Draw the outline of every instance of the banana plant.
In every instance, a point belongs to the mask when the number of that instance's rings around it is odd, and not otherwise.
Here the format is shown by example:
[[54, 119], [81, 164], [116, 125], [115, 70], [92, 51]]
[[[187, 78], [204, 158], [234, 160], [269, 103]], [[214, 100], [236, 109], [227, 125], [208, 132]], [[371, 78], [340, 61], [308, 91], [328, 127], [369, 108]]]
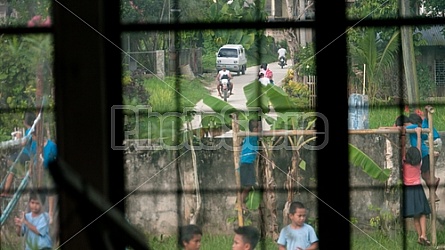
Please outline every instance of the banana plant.
[[[389, 34], [386, 34], [391, 31], [383, 32], [379, 32], [372, 28], [367, 28], [360, 32], [354, 31], [350, 31], [350, 40], [354, 42], [349, 42], [351, 57], [354, 65], [356, 63], [362, 72], [366, 72], [365, 78], [367, 90], [369, 96], [375, 96], [375, 94], [384, 82], [383, 76], [384, 70], [393, 65], [396, 60], [396, 55], [400, 47], [399, 31], [396, 30]], [[382, 39], [387, 35], [389, 38]]]

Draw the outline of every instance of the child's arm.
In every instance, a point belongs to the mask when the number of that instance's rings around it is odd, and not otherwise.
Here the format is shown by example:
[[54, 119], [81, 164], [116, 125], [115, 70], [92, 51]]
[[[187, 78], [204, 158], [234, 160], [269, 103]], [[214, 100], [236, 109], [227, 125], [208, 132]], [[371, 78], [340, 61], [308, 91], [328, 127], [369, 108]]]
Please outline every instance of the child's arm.
[[417, 143], [416, 147], [420, 150], [418, 151], [421, 151], [421, 132], [422, 128], [420, 127], [416, 127], [415, 129], [417, 136]]
[[54, 219], [54, 215], [55, 199], [54, 194], [50, 194], [52, 195], [48, 196], [49, 210], [49, 224], [53, 224], [52, 223]]
[[[25, 216], [23, 216], [23, 218], [21, 220], [22, 224], [21, 222], [20, 228], [21, 230], [21, 226], [24, 225], [31, 231], [38, 235], [40, 235], [39, 231], [37, 230], [36, 226], [35, 226], [31, 223], [28, 221], [27, 221]], [[16, 222], [17, 228], [18, 226]], [[17, 229], [18, 231], [18, 228]]]
[[306, 250], [317, 250], [318, 248], [318, 242], [315, 242], [311, 244], [310, 247], [306, 248]]
[[282, 245], [279, 244], [278, 246], [279, 246], [278, 250], [286, 250], [286, 247]]

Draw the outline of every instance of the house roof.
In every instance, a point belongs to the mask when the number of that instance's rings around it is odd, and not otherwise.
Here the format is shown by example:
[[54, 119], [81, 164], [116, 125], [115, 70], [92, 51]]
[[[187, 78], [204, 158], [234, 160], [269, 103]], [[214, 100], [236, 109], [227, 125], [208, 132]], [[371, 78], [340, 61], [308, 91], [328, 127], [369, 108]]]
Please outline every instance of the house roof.
[[445, 38], [443, 32], [444, 26], [432, 26], [432, 27], [428, 29], [420, 30], [416, 29], [416, 33], [420, 32], [427, 43], [427, 46], [445, 46]]

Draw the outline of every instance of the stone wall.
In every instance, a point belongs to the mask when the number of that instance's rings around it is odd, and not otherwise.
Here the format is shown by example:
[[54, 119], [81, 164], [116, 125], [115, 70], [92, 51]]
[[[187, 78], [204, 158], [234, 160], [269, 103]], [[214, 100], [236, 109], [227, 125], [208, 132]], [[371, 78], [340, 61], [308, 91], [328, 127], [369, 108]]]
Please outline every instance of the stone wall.
[[[185, 148], [177, 151], [166, 150], [159, 148], [152, 148], [144, 150], [133, 150], [126, 152], [126, 172], [127, 190], [130, 195], [126, 199], [126, 210], [129, 221], [145, 232], [155, 235], [164, 234], [168, 235], [176, 233], [178, 222], [186, 223], [191, 219], [185, 214], [194, 214], [196, 207], [196, 198], [195, 194], [191, 151]], [[362, 171], [361, 167], [351, 166], [339, 166], [335, 164], [335, 155], [331, 166], [317, 166], [316, 159], [316, 151], [310, 151], [303, 149], [300, 153], [301, 158], [306, 161], [306, 170], [299, 169], [299, 178], [293, 182], [293, 200], [303, 201], [309, 209], [309, 219], [317, 218], [316, 174], [318, 170], [322, 172], [325, 167], [350, 167], [351, 199], [351, 216], [356, 226], [363, 229], [370, 226], [370, 219], [383, 213], [392, 214], [394, 219], [399, 216], [399, 160], [398, 135], [350, 135], [350, 142], [368, 155], [381, 166], [392, 168], [391, 178], [385, 183], [374, 180]], [[201, 191], [201, 212], [196, 223], [202, 226], [207, 233], [218, 234], [232, 234], [234, 226], [233, 222], [227, 222], [232, 218], [236, 218], [237, 213], [235, 209], [236, 197], [236, 187], [233, 151], [220, 145], [232, 145], [232, 140], [227, 139], [213, 139], [214, 147], [207, 147], [196, 150], [196, 156], [199, 184]], [[282, 149], [274, 152], [272, 159], [276, 166], [273, 172], [276, 183], [276, 194], [277, 224], [280, 229], [283, 225], [283, 210], [288, 194], [284, 184], [286, 180], [288, 170], [291, 165], [292, 151]], [[260, 221], [258, 213], [251, 213], [249, 218], [254, 224]], [[392, 155], [388, 150], [388, 146], [392, 146]], [[335, 195], [335, 187], [332, 187], [332, 194]], [[441, 159], [437, 165], [442, 165]]]

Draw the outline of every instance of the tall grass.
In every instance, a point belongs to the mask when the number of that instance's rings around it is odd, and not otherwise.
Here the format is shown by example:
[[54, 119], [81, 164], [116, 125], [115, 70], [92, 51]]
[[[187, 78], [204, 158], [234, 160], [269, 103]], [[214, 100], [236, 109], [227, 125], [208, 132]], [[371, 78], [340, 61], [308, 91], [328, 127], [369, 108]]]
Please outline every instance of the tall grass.
[[[400, 107], [394, 106], [382, 106], [376, 105], [374, 106], [370, 106], [369, 111], [369, 129], [376, 129], [380, 127], [385, 127], [392, 126], [397, 116], [402, 114], [409, 115], [409, 114], [403, 112]], [[435, 109], [433, 116], [433, 125], [436, 130], [441, 131], [445, 131], [445, 105], [436, 105], [432, 104]]]
[[[203, 83], [197, 79], [192, 80], [188, 80], [184, 78], [178, 78], [178, 80], [172, 77], [168, 77], [163, 80], [155, 78], [145, 80], [144, 85], [145, 88], [149, 94], [148, 104], [152, 106], [153, 112], [157, 112], [162, 113], [166, 112], [181, 111], [187, 107], [194, 107], [199, 100], [206, 94], [210, 93], [205, 87]], [[179, 100], [179, 103], [176, 101]]]
[[[174, 143], [177, 136], [177, 131], [182, 128], [182, 122], [186, 111], [193, 109], [196, 105], [198, 101], [210, 92], [206, 89], [206, 84], [198, 79], [190, 80], [183, 78], [168, 77], [163, 80], [157, 78], [145, 79], [143, 85], [148, 97], [145, 103], [131, 103], [135, 107], [138, 105], [148, 105], [150, 109], [144, 108], [129, 110], [126, 114], [126, 130], [131, 132], [128, 138], [135, 139], [161, 139], [166, 143]], [[141, 100], [141, 98], [132, 98], [130, 97], [126, 99], [137, 100]], [[170, 114], [166, 116], [163, 115], [170, 112]]]
[[[388, 233], [383, 233], [377, 230], [369, 233], [365, 233], [357, 231], [353, 232], [351, 241], [351, 245], [350, 249], [357, 250], [381, 249], [386, 250], [386, 249], [390, 250], [403, 249], [409, 250], [432, 249], [436, 249], [432, 246], [428, 248], [417, 243], [418, 238], [417, 233], [412, 230], [408, 230], [408, 231], [404, 233], [401, 231], [395, 231]], [[437, 246], [443, 246], [445, 242], [445, 232], [442, 230], [438, 230], [436, 236], [437, 234]], [[431, 241], [430, 229], [428, 227], [427, 231], [428, 239]]]
[[[365, 232], [357, 230], [353, 230], [351, 237], [350, 249], [355, 250], [367, 250], [374, 249], [391, 250], [408, 249], [410, 250], [433, 249], [417, 244], [417, 235], [414, 231], [410, 230], [404, 233], [401, 231], [394, 231], [387, 233], [380, 231]], [[201, 250], [226, 250], [231, 248], [233, 241], [233, 236], [225, 235], [209, 235], [209, 234], [204, 233], [201, 243]], [[150, 237], [148, 240], [149, 244], [152, 249], [163, 250], [169, 250], [178, 249], [176, 236], [171, 236], [169, 237]], [[262, 250], [278, 249], [277, 243], [268, 237], [267, 239], [260, 241], [255, 249]], [[437, 232], [437, 241], [438, 245], [443, 245], [445, 242], [445, 232], [442, 230]], [[342, 249], [341, 246], [337, 246], [336, 249]], [[320, 244], [322, 244], [323, 239], [320, 239]], [[431, 236], [427, 237], [431, 240]], [[428, 228], [427, 232], [430, 232]]]
[[[226, 250], [231, 249], [233, 242], [233, 236], [227, 235], [209, 235], [204, 232], [204, 234], [202, 238], [200, 250]], [[161, 239], [158, 237], [150, 237], [148, 240], [151, 249], [162, 250], [170, 250], [179, 249], [177, 242], [177, 236], [172, 236], [168, 237], [164, 237]], [[278, 245], [271, 239], [266, 239], [260, 241], [255, 249], [261, 250], [278, 249]]]

